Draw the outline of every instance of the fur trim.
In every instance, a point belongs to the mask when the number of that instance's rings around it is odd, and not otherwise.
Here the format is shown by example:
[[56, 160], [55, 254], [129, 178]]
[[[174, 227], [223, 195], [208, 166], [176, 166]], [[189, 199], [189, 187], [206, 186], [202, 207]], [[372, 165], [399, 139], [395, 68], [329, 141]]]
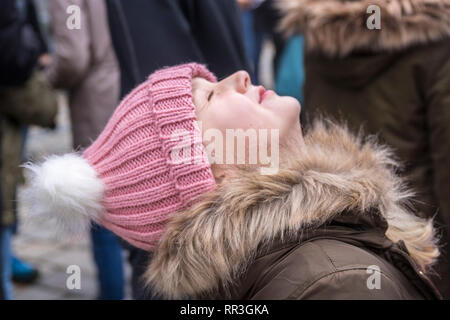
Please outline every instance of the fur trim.
[[297, 159], [286, 168], [281, 168], [276, 175], [261, 175], [255, 172], [243, 172], [207, 195], [200, 203], [173, 218], [157, 249], [146, 274], [147, 283], [170, 298], [195, 297], [225, 287], [238, 277], [252, 261], [260, 245], [269, 244], [276, 239], [298, 235], [305, 228], [320, 226], [345, 210], [367, 215], [369, 208], [378, 208], [380, 213], [388, 222], [387, 236], [394, 241], [403, 240], [412, 256], [423, 268], [433, 262], [439, 253], [435, 243], [432, 222], [416, 218], [407, 208], [412, 193], [405, 189], [394, 171], [398, 166], [388, 148], [377, 144], [374, 138], [370, 137], [364, 142], [360, 136], [352, 136], [346, 127], [317, 120], [305, 136], [306, 149], [301, 158]]
[[76, 154], [67, 154], [60, 156], [52, 156], [46, 159], [43, 163], [39, 165], [31, 163], [24, 164], [23, 167], [29, 170], [30, 176], [30, 184], [26, 191], [25, 199], [31, 202], [30, 207], [34, 216], [40, 219], [48, 219], [55, 220], [57, 225], [57, 232], [68, 232], [71, 234], [76, 235], [86, 231], [91, 224], [91, 220], [98, 221], [103, 208], [101, 202], [104, 191], [104, 184], [97, 176], [95, 169], [91, 167], [87, 160]]
[[[354, 1], [344, 0], [277, 0], [284, 17], [279, 28], [287, 34], [297, 32], [305, 34], [307, 49], [311, 51], [319, 51], [327, 55], [343, 57], [355, 50], [364, 50], [381, 51], [402, 49], [418, 44], [423, 44], [436, 41], [450, 37], [450, 0], [358, 0]], [[369, 30], [366, 26], [366, 21], [370, 14], [366, 13], [367, 9], [371, 5], [376, 5], [380, 7], [381, 17], [381, 30]]]

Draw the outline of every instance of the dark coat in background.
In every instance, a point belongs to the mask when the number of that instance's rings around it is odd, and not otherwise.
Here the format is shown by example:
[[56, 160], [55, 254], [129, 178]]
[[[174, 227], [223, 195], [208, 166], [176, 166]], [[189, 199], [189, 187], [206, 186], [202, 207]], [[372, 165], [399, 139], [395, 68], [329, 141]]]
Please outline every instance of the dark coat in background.
[[[249, 70], [249, 66], [246, 56], [242, 33], [242, 23], [239, 9], [235, 1], [225, 0], [204, 1], [188, 0], [152, 1], [130, 0], [106, 0], [110, 28], [113, 45], [119, 62], [121, 77], [121, 95], [124, 96], [156, 70], [166, 66], [170, 66], [190, 62], [204, 63], [219, 78], [225, 77], [239, 70]], [[133, 298], [138, 299], [148, 298], [158, 293], [144, 292], [141, 276], [145, 271], [149, 260], [149, 253], [125, 244], [129, 251], [129, 259], [133, 268], [132, 278]]]
[[0, 112], [1, 132], [0, 136], [1, 144], [0, 155], [1, 157], [0, 176], [2, 204], [2, 218], [0, 222], [3, 226], [10, 226], [16, 222], [16, 186], [24, 182], [23, 171], [20, 165], [22, 161], [21, 155], [23, 139], [23, 134], [22, 125], [38, 125], [44, 127], [54, 128], [55, 126], [58, 107], [56, 96], [53, 90], [42, 73], [34, 72], [30, 78], [23, 85], [6, 87], [0, 87]]
[[[157, 248], [147, 274], [147, 281], [159, 291], [172, 298], [231, 299], [439, 299], [440, 295], [426, 275], [427, 267], [439, 253], [434, 240], [435, 234], [430, 221], [418, 218], [407, 209], [408, 191], [403, 188], [401, 179], [395, 174], [396, 164], [388, 150], [374, 140], [353, 136], [347, 128], [318, 120], [305, 134], [305, 148], [301, 154], [290, 154], [291, 163], [272, 175], [262, 175], [257, 171], [243, 171], [204, 197], [193, 207], [173, 216]], [[380, 282], [371, 279], [375, 271]]]
[[242, 24], [238, 7], [235, 1], [223, 0], [207, 1], [185, 0], [159, 1], [121, 0], [107, 0], [110, 27], [113, 42], [120, 65], [122, 81], [122, 96], [128, 93], [138, 84], [145, 80], [147, 76], [159, 68], [189, 62], [205, 63], [211, 71], [215, 73], [218, 78], [222, 78], [242, 69], [249, 70], [246, 58], [242, 35]]
[[[364, 132], [378, 134], [381, 142], [390, 145], [404, 166], [401, 175], [409, 179], [409, 184], [417, 193], [413, 204], [418, 215], [425, 217], [434, 217], [443, 234], [442, 241], [443, 249], [440, 263], [436, 267], [436, 282], [446, 298], [450, 298], [449, 256], [450, 210], [450, 0], [387, 1], [383, 0], [344, 1], [340, 0], [281, 0], [285, 15], [282, 28], [286, 31], [298, 31], [304, 33], [306, 45], [305, 68], [306, 72], [304, 114], [306, 123], [318, 111], [347, 121], [352, 130], [357, 131], [362, 124]], [[369, 30], [366, 25], [369, 14], [365, 13], [369, 5], [377, 5], [381, 10], [381, 30]]]
[[35, 19], [36, 15], [31, 1], [27, 1], [27, 14], [23, 15], [20, 14], [14, 0], [7, 0], [2, 2], [2, 8], [0, 12], [0, 156], [0, 183], [1, 189], [0, 226], [9, 226], [15, 223], [15, 191], [17, 184], [23, 181], [22, 171], [19, 167], [21, 160], [22, 132], [21, 124], [33, 124], [48, 127], [54, 127], [57, 110], [57, 103], [55, 95], [43, 76], [36, 71], [38, 56], [47, 50], [42, 37], [38, 35], [39, 31]]
[[[30, 76], [38, 57], [40, 49], [38, 40], [36, 39], [31, 27], [24, 24], [21, 20], [14, 0], [3, 0], [0, 12], [0, 86], [8, 85], [21, 84]], [[0, 183], [0, 228], [4, 227], [3, 218], [3, 188]], [[0, 300], [3, 300], [5, 297], [2, 279], [0, 279]], [[0, 136], [1, 138], [3, 129], [2, 121], [0, 121]], [[0, 156], [0, 168], [3, 168], [3, 162]], [[4, 147], [0, 139], [0, 150]], [[1, 252], [2, 245], [0, 242], [0, 256], [3, 256]], [[0, 272], [2, 272], [2, 264], [0, 264]]]
[[36, 65], [38, 57], [43, 51], [41, 39], [35, 31], [32, 24], [28, 23], [20, 14], [17, 8], [14, 0], [3, 0], [0, 12], [0, 85], [19, 85], [24, 83], [30, 76]]
[[273, 63], [273, 70], [275, 74], [277, 73], [281, 56], [284, 48], [286, 44], [286, 40], [281, 32], [277, 28], [278, 25], [281, 18], [281, 14], [276, 5], [276, 0], [265, 0], [261, 5], [254, 9], [254, 27], [256, 32], [262, 33], [266, 36], [268, 36], [273, 43], [275, 48]]
[[[0, 229], [9, 226], [15, 222], [13, 203], [16, 183], [21, 180], [22, 175], [19, 169], [21, 141], [20, 121], [38, 122], [45, 125], [53, 125], [53, 118], [56, 113], [56, 100], [50, 96], [49, 91], [39, 92], [46, 84], [38, 78], [38, 74], [32, 77], [39, 55], [47, 49], [43, 44], [43, 39], [36, 31], [36, 16], [34, 11], [30, 12], [31, 21], [27, 21], [20, 13], [14, 0], [2, 0], [0, 14]], [[3, 284], [0, 278], [0, 301], [5, 298]], [[34, 10], [31, 0], [27, 5], [27, 11]], [[3, 274], [2, 267], [3, 263], [0, 263], [0, 274]], [[1, 252], [2, 245], [0, 242], [0, 257], [4, 256]], [[42, 112], [38, 109], [42, 107], [47, 108]]]

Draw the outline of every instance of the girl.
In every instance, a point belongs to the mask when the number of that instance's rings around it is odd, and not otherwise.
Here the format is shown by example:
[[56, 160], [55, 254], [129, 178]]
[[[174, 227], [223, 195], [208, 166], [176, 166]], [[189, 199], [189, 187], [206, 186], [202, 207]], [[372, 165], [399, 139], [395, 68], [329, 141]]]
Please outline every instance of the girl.
[[[344, 127], [319, 118], [303, 135], [299, 121], [300, 105], [294, 98], [278, 96], [273, 92], [252, 84], [247, 73], [240, 71], [219, 82], [205, 67], [196, 63], [158, 70], [125, 98], [100, 135], [82, 155], [72, 154], [50, 157], [42, 165], [26, 164], [32, 173], [31, 189], [37, 211], [56, 220], [64, 230], [83, 230], [93, 219], [137, 247], [155, 252], [144, 280], [159, 293], [168, 298], [295, 299], [431, 299], [441, 297], [425, 274], [439, 254], [432, 222], [418, 218], [407, 209], [410, 195], [394, 172], [397, 166], [389, 150], [374, 140], [354, 136]], [[247, 133], [244, 140], [249, 142], [242, 158], [226, 144], [219, 143], [221, 137], [239, 143], [239, 135], [229, 136], [240, 130]], [[278, 168], [258, 156], [255, 162], [252, 153], [264, 154], [264, 145], [266, 141], [271, 160], [279, 156]], [[220, 150], [232, 156], [220, 162]], [[259, 169], [268, 167], [274, 170], [268, 174]]]

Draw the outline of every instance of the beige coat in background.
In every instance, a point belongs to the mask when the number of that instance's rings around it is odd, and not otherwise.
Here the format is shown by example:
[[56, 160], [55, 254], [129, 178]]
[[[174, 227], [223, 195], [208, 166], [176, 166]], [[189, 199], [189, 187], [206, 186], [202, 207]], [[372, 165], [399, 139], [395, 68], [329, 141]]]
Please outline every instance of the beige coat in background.
[[[49, 4], [52, 21], [53, 35], [55, 46], [54, 61], [47, 71], [48, 78], [55, 87], [68, 90], [70, 113], [71, 118], [74, 148], [87, 147], [101, 132], [118, 103], [120, 91], [120, 74], [118, 65], [112, 45], [109, 30], [106, 8], [103, 0], [88, 1], [84, 0], [51, 0]], [[80, 19], [81, 23], [79, 29], [69, 29], [67, 22], [71, 14], [67, 13], [67, 8], [72, 5], [79, 6], [81, 14]]]

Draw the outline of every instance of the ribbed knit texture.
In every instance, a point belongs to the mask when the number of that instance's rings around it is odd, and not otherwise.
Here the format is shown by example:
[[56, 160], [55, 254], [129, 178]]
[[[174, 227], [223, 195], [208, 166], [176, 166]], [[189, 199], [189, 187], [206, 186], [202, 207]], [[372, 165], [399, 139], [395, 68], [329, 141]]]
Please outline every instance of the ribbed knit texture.
[[[196, 120], [195, 107], [193, 103], [191, 82], [193, 77], [202, 77], [212, 82], [216, 82], [216, 77], [202, 65], [192, 63], [160, 70], [154, 73], [146, 81], [131, 92], [121, 103], [96, 141], [83, 153], [83, 157], [93, 166], [106, 186], [106, 190], [102, 204], [106, 210], [101, 217], [101, 223], [119, 236], [135, 246], [147, 250], [152, 250], [160, 238], [168, 219], [175, 213], [193, 202], [198, 196], [214, 188], [215, 182]], [[186, 147], [179, 152], [179, 161], [172, 156], [172, 152], [177, 150], [181, 144]]]

